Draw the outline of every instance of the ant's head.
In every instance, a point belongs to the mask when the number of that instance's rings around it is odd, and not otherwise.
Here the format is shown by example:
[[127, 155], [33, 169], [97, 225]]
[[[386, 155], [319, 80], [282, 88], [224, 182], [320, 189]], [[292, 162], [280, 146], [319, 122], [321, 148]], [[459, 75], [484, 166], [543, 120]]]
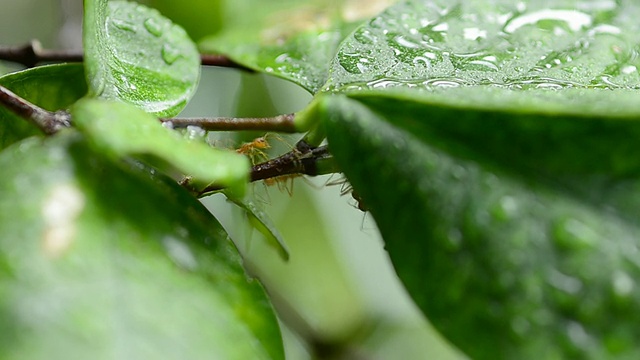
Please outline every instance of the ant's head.
[[261, 149], [268, 149], [271, 147], [266, 139], [266, 136], [263, 137], [256, 138], [253, 142], [253, 146], [256, 148]]

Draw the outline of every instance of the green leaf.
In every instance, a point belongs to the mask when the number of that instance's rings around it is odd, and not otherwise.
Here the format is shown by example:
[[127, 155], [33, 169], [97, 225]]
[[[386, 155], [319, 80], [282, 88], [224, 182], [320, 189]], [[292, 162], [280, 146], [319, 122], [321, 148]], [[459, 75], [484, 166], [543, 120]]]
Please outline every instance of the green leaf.
[[258, 281], [248, 281], [237, 253], [220, 224], [189, 194], [170, 180], [151, 175], [137, 165], [116, 164], [95, 153], [76, 132], [66, 131], [48, 140], [28, 139], [0, 153], [3, 180], [0, 185], [0, 327], [3, 335], [0, 340], [3, 359], [160, 359], [283, 359], [283, 351], [276, 319]]
[[268, 245], [277, 250], [281, 258], [287, 262], [289, 259], [289, 252], [285, 242], [279, 230], [265, 211], [259, 208], [253, 200], [240, 198], [231, 193], [227, 192], [226, 193], [227, 198], [244, 211], [251, 226], [263, 235]]
[[491, 1], [414, 1], [403, 1], [361, 27], [345, 40], [332, 64], [330, 78], [307, 117], [324, 119], [331, 151], [378, 224], [397, 272], [419, 307], [447, 338], [474, 359], [531, 358], [634, 358], [640, 355], [640, 348], [635, 344], [640, 296], [634, 279], [640, 275], [640, 264], [636, 258], [640, 226], [635, 215], [640, 208], [637, 175], [640, 168], [640, 154], [636, 145], [640, 132], [638, 52], [640, 6], [631, 1], [605, 2], [581, 1]]
[[227, 17], [232, 19], [220, 33], [204, 39], [200, 44], [200, 49], [205, 52], [229, 55], [233, 60], [257, 71], [264, 72], [292, 81], [312, 93], [316, 93], [326, 81], [328, 76], [328, 67], [341, 41], [361, 19], [375, 14], [394, 1], [386, 0], [367, 1], [327, 0], [242, 0], [234, 1]]
[[195, 92], [200, 74], [200, 60], [198, 51], [183, 29], [162, 16], [157, 11], [135, 3], [123, 1], [85, 0], [85, 9], [83, 42], [85, 51], [85, 63], [91, 96], [131, 103], [146, 111], [159, 116], [172, 116], [181, 111]]
[[[65, 109], [78, 99], [86, 94], [87, 91], [82, 64], [65, 64], [44, 66], [13, 73], [0, 77], [0, 84], [26, 100], [50, 111]], [[27, 137], [41, 133], [36, 127], [0, 106], [0, 150], [11, 144]]]
[[[328, 139], [333, 153], [355, 189], [375, 218], [397, 272], [411, 295], [433, 324], [453, 343], [474, 359], [633, 358], [640, 356], [640, 349], [637, 345], [640, 298], [635, 279], [640, 276], [640, 263], [636, 257], [640, 228], [636, 216], [627, 216], [574, 194], [563, 186], [533, 181], [508, 171], [449, 153], [427, 142], [414, 132], [393, 125], [394, 114], [377, 112], [359, 101], [340, 96], [326, 97], [320, 109], [327, 122]], [[625, 199], [628, 208], [637, 214], [640, 204], [635, 197]], [[592, 187], [604, 197], [607, 192]]]
[[94, 99], [84, 99], [77, 102], [71, 110], [74, 125], [81, 131], [88, 136], [92, 144], [101, 151], [119, 157], [135, 155], [140, 156], [150, 155], [190, 178], [190, 184], [199, 190], [212, 183], [225, 187], [238, 194], [243, 194], [249, 177], [250, 163], [247, 158], [235, 152], [213, 148], [202, 142], [185, 139], [177, 133], [163, 127], [157, 118], [130, 105]]
[[636, 173], [640, 168], [638, 147], [631, 141], [620, 141], [620, 138], [640, 136], [639, 112], [640, 63], [634, 55], [640, 27], [634, 19], [640, 16], [640, 7], [630, 0], [595, 7], [590, 1], [524, 2], [501, 1], [492, 2], [403, 1], [355, 31], [342, 45], [332, 65], [326, 91], [360, 94], [362, 100], [384, 112], [392, 111], [406, 114], [393, 122], [450, 151], [472, 153], [476, 156], [533, 173], [543, 172], [550, 176], [593, 173], [614, 177]]
[[192, 39], [197, 40], [207, 35], [213, 34], [220, 30], [224, 24], [223, 19], [224, 12], [223, 7], [225, 1], [221, 0], [188, 0], [178, 2], [174, 0], [148, 0], [150, 6], [156, 9], [186, 30]]

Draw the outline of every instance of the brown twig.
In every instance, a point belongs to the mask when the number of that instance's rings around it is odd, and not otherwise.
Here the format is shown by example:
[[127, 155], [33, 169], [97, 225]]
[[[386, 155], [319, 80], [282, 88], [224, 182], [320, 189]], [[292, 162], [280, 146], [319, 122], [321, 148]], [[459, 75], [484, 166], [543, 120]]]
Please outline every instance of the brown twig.
[[[83, 54], [81, 51], [65, 50], [51, 50], [43, 49], [41, 45], [36, 39], [27, 44], [20, 46], [6, 46], [0, 47], [0, 60], [13, 62], [24, 65], [26, 67], [33, 67], [39, 64], [46, 63], [73, 62], [83, 62]], [[202, 54], [201, 59], [202, 65], [223, 67], [240, 69], [250, 72], [255, 71], [235, 62], [227, 57], [220, 55], [214, 55]]]
[[[323, 146], [311, 149], [305, 152], [299, 151], [306, 147], [299, 142], [295, 149], [280, 156], [262, 163], [253, 166], [251, 171], [250, 178], [251, 181], [258, 181], [285, 175], [296, 174], [314, 176], [323, 174], [318, 165], [324, 161], [330, 161], [332, 158], [328, 150], [327, 146]], [[223, 189], [219, 186], [213, 184], [200, 192], [198, 195], [203, 196]]]
[[164, 118], [159, 120], [164, 124], [168, 125], [172, 128], [184, 128], [188, 126], [197, 126], [208, 131], [229, 131], [252, 130], [282, 132], [293, 133], [298, 132], [294, 125], [295, 114], [286, 114], [267, 118], [237, 118], [225, 117], [203, 118]]
[[23, 99], [3, 86], [0, 86], [0, 105], [9, 110], [18, 116], [31, 122], [39, 128], [46, 134], [51, 135], [66, 127], [70, 127], [70, 114], [63, 111], [51, 112], [41, 108]]

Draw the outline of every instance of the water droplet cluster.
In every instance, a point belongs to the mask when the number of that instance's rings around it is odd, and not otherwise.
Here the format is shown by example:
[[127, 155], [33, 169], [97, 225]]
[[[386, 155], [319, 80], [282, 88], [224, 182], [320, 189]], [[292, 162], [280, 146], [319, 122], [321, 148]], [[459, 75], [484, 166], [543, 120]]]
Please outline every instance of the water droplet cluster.
[[199, 54], [193, 43], [189, 39], [185, 31], [155, 10], [134, 3], [118, 1], [109, 3], [107, 20], [105, 25], [107, 46], [110, 50], [108, 58], [104, 62], [112, 79], [106, 82], [111, 85], [105, 88], [102, 96], [106, 98], [116, 98], [126, 100], [141, 107], [148, 112], [157, 113], [181, 106], [189, 99], [195, 90], [199, 76]]
[[640, 14], [638, 7], [615, 1], [582, 2], [576, 7], [575, 2], [541, 2], [515, 3], [511, 1], [499, 1], [481, 5], [462, 1], [442, 1], [409, 1], [391, 8], [356, 31], [343, 45], [332, 67], [332, 76], [325, 90], [363, 90], [396, 87], [432, 89], [478, 85], [517, 90], [545, 89], [552, 90], [571, 88], [626, 89], [640, 89], [640, 60], [637, 35], [640, 27], [635, 20]]

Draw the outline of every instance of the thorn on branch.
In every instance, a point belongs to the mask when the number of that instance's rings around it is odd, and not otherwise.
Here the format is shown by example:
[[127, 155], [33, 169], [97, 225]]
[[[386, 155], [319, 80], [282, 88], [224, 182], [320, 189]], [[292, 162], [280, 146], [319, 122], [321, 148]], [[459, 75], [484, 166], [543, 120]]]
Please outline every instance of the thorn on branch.
[[23, 99], [3, 86], [0, 86], [0, 105], [22, 118], [26, 119], [38, 127], [43, 132], [48, 135], [54, 134], [63, 128], [70, 126], [70, 114], [64, 111], [51, 112], [41, 108]]

